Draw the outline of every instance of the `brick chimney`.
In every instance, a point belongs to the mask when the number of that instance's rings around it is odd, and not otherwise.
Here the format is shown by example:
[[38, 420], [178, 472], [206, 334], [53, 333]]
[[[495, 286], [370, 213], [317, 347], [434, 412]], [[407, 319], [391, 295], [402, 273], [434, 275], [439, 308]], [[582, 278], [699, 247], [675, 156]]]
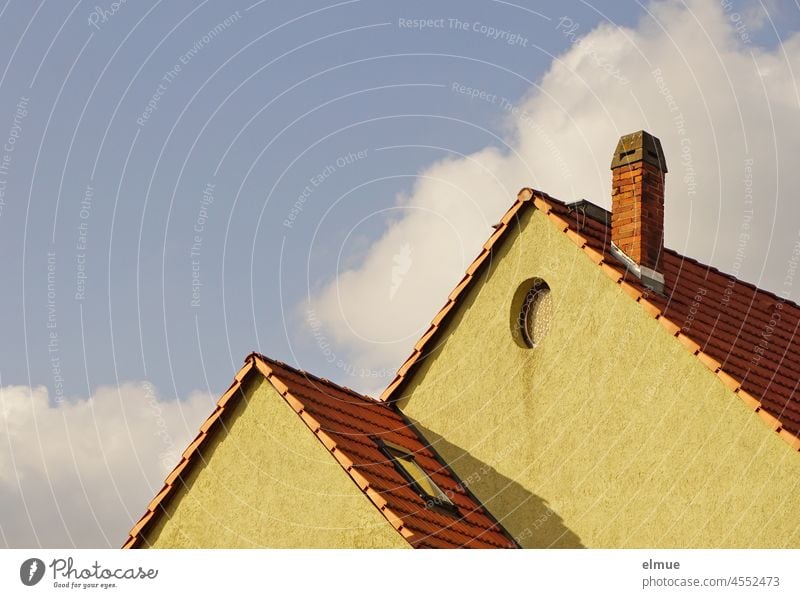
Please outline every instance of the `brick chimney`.
[[612, 177], [612, 201], [611, 220], [613, 251], [648, 287], [660, 293], [663, 289], [663, 276], [661, 272], [661, 257], [664, 245], [664, 184], [667, 168], [659, 139], [642, 130], [620, 137], [611, 163]]

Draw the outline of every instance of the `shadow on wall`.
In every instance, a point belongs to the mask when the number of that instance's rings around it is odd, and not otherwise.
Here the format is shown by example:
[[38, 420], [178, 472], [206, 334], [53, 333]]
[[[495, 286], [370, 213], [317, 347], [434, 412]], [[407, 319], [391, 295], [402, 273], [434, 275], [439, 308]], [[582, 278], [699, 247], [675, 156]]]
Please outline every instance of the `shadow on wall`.
[[442, 457], [458, 475], [465, 487], [469, 489], [506, 529], [523, 548], [584, 548], [578, 536], [564, 525], [562, 518], [553, 510], [545, 499], [526, 490], [523, 486], [499, 473], [493, 468], [474, 457], [465, 450], [449, 442], [437, 434], [414, 422], [415, 426]]

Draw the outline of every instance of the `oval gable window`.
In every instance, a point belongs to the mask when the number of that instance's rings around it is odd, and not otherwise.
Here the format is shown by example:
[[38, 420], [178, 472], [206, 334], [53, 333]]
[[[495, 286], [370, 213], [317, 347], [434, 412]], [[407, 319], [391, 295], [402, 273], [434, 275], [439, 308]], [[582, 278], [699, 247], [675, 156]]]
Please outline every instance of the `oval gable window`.
[[550, 288], [545, 281], [539, 278], [534, 278], [524, 282], [518, 289], [512, 303], [512, 334], [519, 345], [530, 348], [536, 347], [547, 335], [551, 327], [553, 312], [553, 301]]

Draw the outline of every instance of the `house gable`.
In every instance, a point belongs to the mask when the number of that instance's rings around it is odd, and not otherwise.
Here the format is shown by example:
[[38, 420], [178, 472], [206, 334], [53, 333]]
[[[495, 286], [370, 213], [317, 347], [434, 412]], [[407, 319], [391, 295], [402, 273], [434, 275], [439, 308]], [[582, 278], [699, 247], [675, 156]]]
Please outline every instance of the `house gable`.
[[178, 483], [173, 495], [156, 508], [163, 510], [154, 525], [144, 533], [143, 544], [158, 548], [224, 547], [323, 548], [408, 548], [409, 544], [387, 521], [289, 406], [272, 385], [257, 371], [246, 378], [236, 404], [222, 415], [217, 431], [200, 446], [195, 465]]
[[[800, 488], [800, 461], [791, 446], [766, 430], [762, 420], [671, 333], [628, 295], [632, 285], [619, 285], [564, 233], [569, 225], [553, 226], [553, 217], [518, 201], [503, 236], [436, 324], [438, 329], [426, 336], [385, 396], [397, 403], [486, 506], [523, 546], [666, 547], [800, 546], [800, 505], [792, 499]], [[555, 312], [548, 336], [533, 349], [521, 347], [513, 338], [511, 304], [521, 282], [535, 277], [545, 280], [551, 290]]]

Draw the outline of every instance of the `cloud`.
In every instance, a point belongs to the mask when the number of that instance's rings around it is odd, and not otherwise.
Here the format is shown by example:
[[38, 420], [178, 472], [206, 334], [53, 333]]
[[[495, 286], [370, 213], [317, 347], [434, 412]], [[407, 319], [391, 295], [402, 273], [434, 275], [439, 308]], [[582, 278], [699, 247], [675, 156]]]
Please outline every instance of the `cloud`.
[[99, 387], [91, 398], [50, 403], [46, 387], [7, 386], [0, 388], [0, 501], [4, 515], [0, 521], [0, 544], [9, 547], [120, 547], [132, 524], [142, 515], [147, 504], [161, 487], [165, 475], [178, 462], [179, 456], [213, 407], [213, 400], [206, 393], [194, 392], [186, 401], [160, 400], [151, 384], [143, 382], [122, 384], [119, 388]]
[[[488, 140], [486, 148], [465, 157], [454, 153], [421, 173], [409, 197], [398, 197], [386, 229], [357, 267], [341, 271], [320, 289], [312, 289], [313, 299], [299, 311], [313, 316], [316, 325], [358, 368], [393, 371], [401, 364], [498, 220], [522, 186], [535, 186], [566, 202], [584, 198], [610, 209], [610, 160], [619, 136], [643, 128], [661, 138], [668, 164], [666, 230], [667, 246], [796, 300], [800, 290], [786, 280], [792, 250], [798, 239], [800, 171], [795, 165], [800, 137], [800, 96], [796, 76], [800, 71], [800, 35], [794, 34], [770, 49], [755, 46], [752, 27], [772, 30], [768, 14], [762, 11], [742, 16], [721, 2], [652, 2], [645, 17], [633, 28], [604, 23], [590, 30], [568, 18], [552, 22], [569, 46], [527, 96], [515, 103], [486, 90], [485, 97], [503, 119], [503, 137]], [[460, 100], [451, 88], [453, 104]]]

